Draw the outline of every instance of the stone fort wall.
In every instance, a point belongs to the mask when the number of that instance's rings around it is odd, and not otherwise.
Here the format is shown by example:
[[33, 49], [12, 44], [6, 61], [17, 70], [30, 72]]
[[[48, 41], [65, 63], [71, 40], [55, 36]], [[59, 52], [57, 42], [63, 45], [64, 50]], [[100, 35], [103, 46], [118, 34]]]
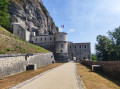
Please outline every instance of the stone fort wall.
[[68, 58], [71, 59], [73, 58], [73, 56], [77, 58], [77, 60], [81, 60], [85, 58], [85, 59], [89, 59], [90, 61], [91, 57], [91, 52], [90, 43], [69, 43], [67, 40], [67, 33], [61, 32], [56, 33], [53, 35], [42, 35], [37, 33], [33, 31], [32, 32], [27, 30], [28, 29], [23, 28], [20, 24], [16, 23], [13, 23], [13, 34], [14, 34], [34, 44], [35, 45], [40, 46], [48, 50], [53, 52], [56, 60], [68, 60]]
[[99, 62], [87, 61], [82, 61], [82, 65], [83, 64], [91, 68], [93, 64], [94, 65], [101, 65], [103, 69], [103, 73], [104, 73], [109, 76], [119, 79], [120, 79], [120, 61], [103, 61]]
[[74, 57], [76, 57], [77, 60], [89, 59], [90, 61], [91, 57], [91, 50], [90, 43], [69, 43], [68, 46], [68, 58], [71, 59]]
[[3, 77], [12, 75], [22, 72], [26, 71], [26, 66], [28, 66], [30, 64], [36, 64], [37, 66], [37, 68], [43, 66], [50, 64], [52, 64], [52, 61], [55, 61], [54, 58], [52, 51], [51, 53], [39, 54], [33, 54], [33, 56], [31, 56], [27, 57], [27, 62], [26, 59], [26, 55], [22, 54], [14, 55], [0, 55], [0, 77]]

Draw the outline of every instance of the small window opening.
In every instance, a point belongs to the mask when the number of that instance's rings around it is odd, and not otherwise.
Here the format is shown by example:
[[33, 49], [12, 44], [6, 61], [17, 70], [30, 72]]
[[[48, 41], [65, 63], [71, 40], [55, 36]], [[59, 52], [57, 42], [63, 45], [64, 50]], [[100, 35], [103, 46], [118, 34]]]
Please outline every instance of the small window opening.
[[50, 38], [50, 42], [52, 40], [51, 36]]
[[37, 41], [37, 38], [34, 40]]
[[45, 40], [46, 42], [46, 37]]
[[81, 49], [81, 46], [80, 47]]
[[61, 44], [61, 48], [63, 48], [63, 44]]
[[76, 50], [76, 45], [75, 48]]

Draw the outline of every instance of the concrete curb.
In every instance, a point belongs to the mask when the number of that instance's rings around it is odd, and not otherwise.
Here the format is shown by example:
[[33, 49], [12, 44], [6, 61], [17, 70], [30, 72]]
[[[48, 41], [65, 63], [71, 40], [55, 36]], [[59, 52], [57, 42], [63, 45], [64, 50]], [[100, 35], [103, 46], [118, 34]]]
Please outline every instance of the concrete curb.
[[59, 66], [51, 69], [36, 76], [21, 83], [11, 88], [8, 89], [18, 89], [27, 84], [41, 76], [57, 68], [64, 65], [65, 64], [63, 64]]
[[86, 88], [81, 78], [78, 74], [76, 64], [75, 65], [75, 70], [77, 81], [78, 81], [79, 89], [86, 89]]

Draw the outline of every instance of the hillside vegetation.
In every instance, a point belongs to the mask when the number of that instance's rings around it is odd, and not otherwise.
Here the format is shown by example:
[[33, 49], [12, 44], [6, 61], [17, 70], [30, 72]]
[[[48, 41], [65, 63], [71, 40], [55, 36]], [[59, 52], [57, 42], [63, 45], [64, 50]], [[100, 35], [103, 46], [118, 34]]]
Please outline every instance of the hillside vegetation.
[[5, 29], [0, 26], [0, 54], [19, 54], [34, 53], [42, 53], [51, 52], [41, 47], [37, 46], [25, 41], [22, 39], [12, 34]]
[[6, 28], [7, 29], [9, 29], [10, 25], [10, 19], [9, 21], [10, 16], [8, 12], [8, 5], [11, 4], [7, 1], [9, 0], [0, 0], [0, 26], [2, 26]]

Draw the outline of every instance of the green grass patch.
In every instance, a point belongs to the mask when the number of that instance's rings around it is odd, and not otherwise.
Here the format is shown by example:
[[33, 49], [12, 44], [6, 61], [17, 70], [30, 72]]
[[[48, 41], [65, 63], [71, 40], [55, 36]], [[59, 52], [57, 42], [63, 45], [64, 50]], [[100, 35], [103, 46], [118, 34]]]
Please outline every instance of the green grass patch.
[[39, 46], [37, 46], [26, 41], [16, 36], [9, 32], [5, 29], [2, 27], [0, 27], [0, 54], [20, 54], [35, 53], [42, 53], [51, 52]]

